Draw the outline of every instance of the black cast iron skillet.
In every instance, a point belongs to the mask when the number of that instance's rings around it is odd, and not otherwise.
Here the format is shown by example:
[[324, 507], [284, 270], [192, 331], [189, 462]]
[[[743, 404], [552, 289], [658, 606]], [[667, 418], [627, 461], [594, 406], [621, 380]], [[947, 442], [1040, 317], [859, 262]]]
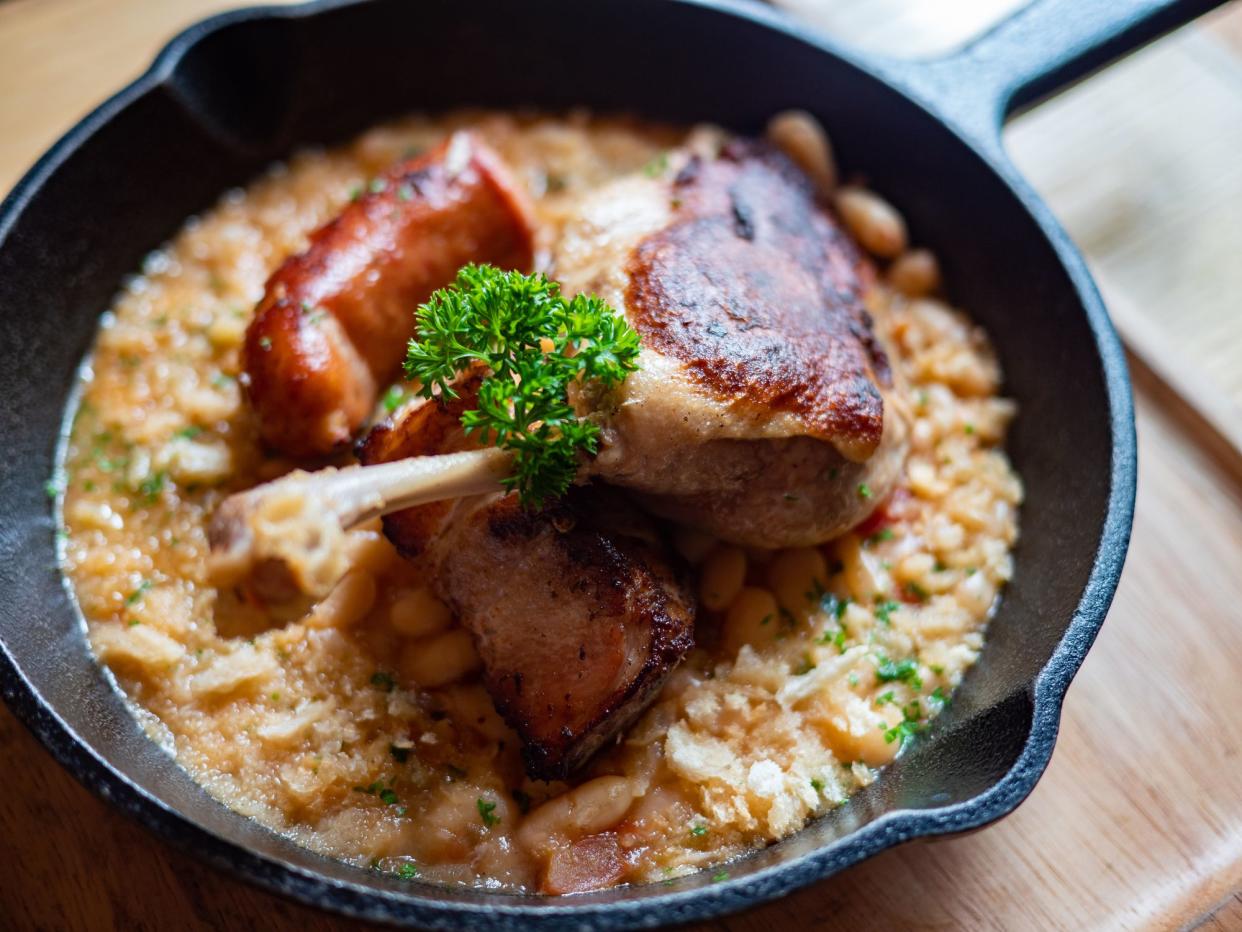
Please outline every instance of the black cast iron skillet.
[[[434, 927], [607, 929], [683, 921], [747, 907], [810, 883], [904, 840], [972, 830], [1007, 814], [1029, 793], [1051, 755], [1063, 696], [1105, 616], [1120, 573], [1131, 527], [1136, 455], [1131, 400], [1123, 354], [1082, 261], [1043, 204], [1009, 164], [998, 139], [1002, 118], [1214, 5], [1210, 0], [1040, 0], [957, 54], [925, 64], [865, 59], [758, 6], [727, 0], [379, 0], [369, 3], [322, 0], [302, 7], [242, 10], [202, 22], [173, 40], [147, 73], [83, 120], [43, 157], [0, 207], [0, 435], [6, 461], [0, 476], [0, 686], [9, 705], [76, 777], [165, 837], [271, 890], [350, 915]], [[1015, 572], [983, 653], [946, 714], [877, 783], [799, 834], [728, 867], [729, 880], [713, 883], [710, 872], [670, 882], [553, 900], [438, 887], [374, 875], [302, 850], [211, 800], [141, 732], [88, 653], [79, 615], [57, 572], [52, 509], [44, 496], [75, 371], [120, 280], [189, 216], [300, 144], [342, 140], [379, 121], [407, 111], [477, 105], [636, 111], [672, 121], [712, 120], [752, 134], [778, 109], [806, 107], [828, 126], [846, 171], [860, 171], [906, 214], [915, 242], [932, 247], [943, 261], [951, 296], [988, 328], [1020, 411], [1008, 447], [1027, 488]]]

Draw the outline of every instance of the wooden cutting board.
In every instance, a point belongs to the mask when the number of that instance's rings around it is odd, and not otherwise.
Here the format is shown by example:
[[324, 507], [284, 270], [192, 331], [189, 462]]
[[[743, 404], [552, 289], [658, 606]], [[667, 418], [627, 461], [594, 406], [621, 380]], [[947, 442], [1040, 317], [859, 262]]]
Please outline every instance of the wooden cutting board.
[[[1242, 242], [1242, 158], [1230, 143], [1242, 129], [1242, 8], [1235, 1], [1210, 25], [1162, 42], [1099, 91], [1093, 83], [1025, 119], [1008, 135], [1011, 148], [1106, 276], [1106, 298], [1142, 326], [1159, 365], [1135, 367], [1141, 452], [1138, 511], [1128, 565], [1110, 618], [1068, 696], [1061, 738], [1049, 769], [1029, 800], [1001, 824], [963, 838], [905, 846], [777, 903], [713, 925], [735, 931], [798, 927], [817, 930], [924, 929], [1242, 928], [1242, 544], [1242, 463], [1168, 385], [1187, 371], [1210, 404], [1242, 395], [1242, 314], [1238, 314]], [[0, 709], [0, 760], [5, 764], [0, 808], [0, 929], [257, 928], [317, 932], [351, 925], [255, 890], [165, 845], [91, 795], [60, 769], [8, 712]], [[173, 30], [228, 3], [220, 0], [9, 0], [0, 3], [0, 189], [7, 189], [49, 143], [92, 105], [138, 72]], [[1012, 6], [1012, 0], [799, 0], [804, 15], [823, 17], [875, 44], [886, 7], [913, 18], [914, 27], [978, 25], [981, 5]], [[944, 15], [918, 18], [909, 10], [929, 2]], [[1184, 274], [1150, 268], [1159, 261], [1181, 262]], [[1134, 201], [1151, 185], [1161, 189], [1136, 211]], [[1140, 113], [1117, 105], [1138, 95], [1145, 103]], [[1185, 328], [1182, 308], [1193, 299], [1194, 328]], [[1115, 180], [1097, 185], [1076, 182], [1086, 176]], [[1177, 155], [1178, 139], [1198, 140]]]

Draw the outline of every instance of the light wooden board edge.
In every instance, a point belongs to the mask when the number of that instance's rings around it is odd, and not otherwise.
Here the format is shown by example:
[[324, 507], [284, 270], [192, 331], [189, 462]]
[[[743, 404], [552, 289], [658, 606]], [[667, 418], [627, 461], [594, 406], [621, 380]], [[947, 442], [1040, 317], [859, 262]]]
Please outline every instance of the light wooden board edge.
[[1125, 346], [1131, 363], [1133, 377], [1181, 418], [1187, 435], [1211, 454], [1234, 481], [1242, 484], [1242, 411], [1186, 357], [1176, 349], [1164, 332], [1163, 327], [1140, 309], [1137, 303], [1095, 268], [1094, 274], [1115, 327]]

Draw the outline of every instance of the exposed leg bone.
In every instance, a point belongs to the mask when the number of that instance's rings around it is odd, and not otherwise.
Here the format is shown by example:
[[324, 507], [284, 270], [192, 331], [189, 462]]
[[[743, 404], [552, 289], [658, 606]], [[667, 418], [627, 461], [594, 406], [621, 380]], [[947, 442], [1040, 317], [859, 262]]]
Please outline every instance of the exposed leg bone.
[[213, 515], [208, 531], [211, 553], [208, 570], [210, 580], [219, 587], [248, 582], [259, 596], [281, 602], [298, 593], [322, 597], [348, 568], [343, 536], [350, 527], [381, 515], [426, 503], [503, 490], [501, 480], [511, 473], [511, 454], [493, 447], [435, 456], [409, 458], [374, 466], [357, 466], [308, 472], [300, 470], [227, 498]]

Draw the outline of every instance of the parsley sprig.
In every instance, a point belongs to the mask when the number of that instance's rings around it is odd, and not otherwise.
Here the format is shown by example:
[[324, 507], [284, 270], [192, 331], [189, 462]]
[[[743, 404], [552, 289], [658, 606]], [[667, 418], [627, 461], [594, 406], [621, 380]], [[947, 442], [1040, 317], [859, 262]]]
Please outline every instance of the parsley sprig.
[[534, 507], [565, 492], [577, 474], [581, 455], [597, 453], [600, 426], [577, 416], [567, 396], [571, 382], [595, 383], [604, 388], [618, 384], [637, 368], [639, 336], [614, 309], [597, 297], [580, 295], [567, 300], [545, 275], [503, 271], [488, 265], [469, 265], [460, 270], [454, 284], [436, 292], [418, 309], [416, 337], [410, 341], [404, 366], [407, 379], [421, 381], [420, 395], [456, 398], [453, 384], [459, 374], [481, 364], [489, 370], [480, 384], [477, 407], [462, 414], [462, 423], [467, 433], [513, 453], [514, 473], [503, 482], [517, 491], [524, 505]]

